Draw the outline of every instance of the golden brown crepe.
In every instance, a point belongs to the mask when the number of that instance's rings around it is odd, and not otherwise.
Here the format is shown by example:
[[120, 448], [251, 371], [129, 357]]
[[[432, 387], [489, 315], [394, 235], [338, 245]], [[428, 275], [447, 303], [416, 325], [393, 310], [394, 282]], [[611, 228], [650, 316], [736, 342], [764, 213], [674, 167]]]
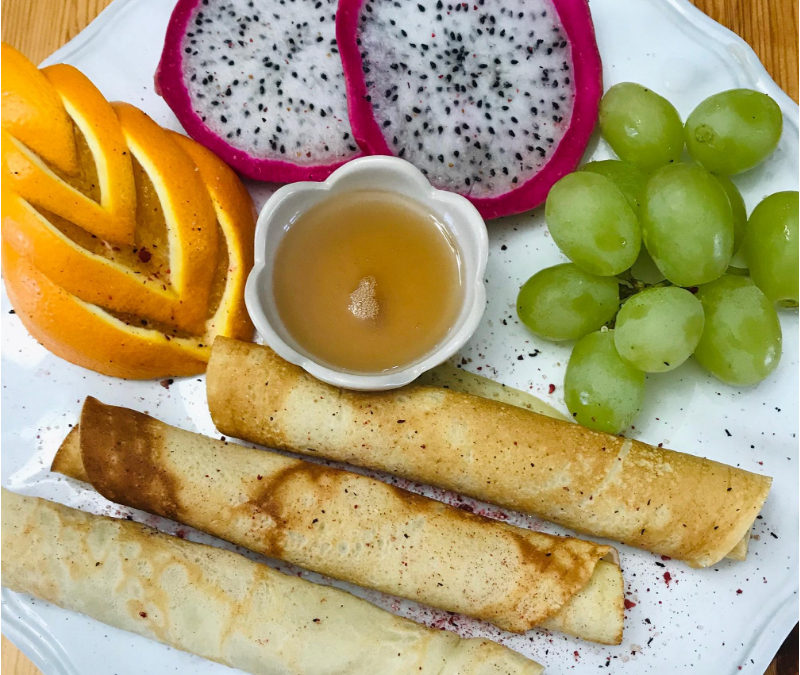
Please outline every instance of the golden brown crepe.
[[52, 469], [90, 483], [108, 499], [171, 518], [248, 548], [347, 581], [492, 622], [505, 629], [521, 632], [540, 624], [597, 641], [616, 644], [621, 640], [623, 613], [623, 584], [618, 564], [602, 560], [617, 553], [609, 546], [527, 530], [475, 515], [395, 487], [369, 477], [226, 442], [177, 429], [135, 411], [105, 405], [91, 398], [85, 402], [79, 426], [62, 444]]
[[175, 538], [134, 522], [93, 515], [44, 500], [2, 491], [2, 585], [93, 617], [103, 622], [252, 673], [360, 674], [409, 673], [496, 675], [519, 673], [538, 675], [543, 667], [504, 647], [484, 639], [463, 639], [447, 631], [432, 630], [389, 613], [343, 591], [288, 576], [232, 552]]
[[269, 446], [373, 468], [438, 486], [541, 517], [583, 533], [610, 538], [703, 567], [713, 564], [730, 553], [742, 555], [743, 542], [766, 498], [772, 479], [702, 458], [602, 433], [503, 403], [447, 389], [413, 385], [389, 392], [367, 393], [341, 390], [320, 382], [263, 346], [220, 338], [215, 341], [207, 375], [207, 395], [212, 418], [221, 432]]

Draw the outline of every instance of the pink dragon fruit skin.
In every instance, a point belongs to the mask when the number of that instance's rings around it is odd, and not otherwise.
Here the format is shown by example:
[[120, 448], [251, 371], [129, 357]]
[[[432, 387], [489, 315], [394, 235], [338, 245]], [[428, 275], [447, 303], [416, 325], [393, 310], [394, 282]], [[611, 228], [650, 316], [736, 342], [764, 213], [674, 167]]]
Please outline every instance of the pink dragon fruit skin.
[[[209, 2], [202, 0], [178, 0], [168, 25], [162, 55], [155, 74], [155, 90], [163, 97], [186, 131], [190, 136], [213, 151], [231, 166], [245, 176], [262, 181], [289, 182], [304, 180], [322, 180], [344, 163], [363, 154], [353, 138], [347, 141], [346, 155], [338, 158], [327, 157], [318, 162], [314, 161], [314, 150], [303, 153], [305, 161], [299, 162], [268, 156], [259, 156], [246, 147], [237, 147], [203, 120], [202, 114], [195, 109], [188, 87], [184, 55], [187, 34], [195, 28], [198, 12], [222, 3], [216, 0]], [[264, 102], [274, 98], [274, 92], [268, 87], [262, 94]], [[347, 137], [349, 130], [349, 123], [345, 114], [341, 114], [343, 125]], [[245, 2], [227, 4], [247, 6]], [[344, 86], [341, 97], [344, 110]], [[340, 61], [335, 57], [336, 66], [340, 68]], [[312, 124], [319, 127], [319, 121], [315, 120]], [[336, 47], [330, 48], [336, 55]]]
[[[554, 148], [544, 164], [519, 184], [505, 187], [492, 194], [477, 194], [474, 189], [443, 184], [427, 172], [423, 171], [436, 187], [454, 190], [466, 196], [486, 219], [524, 212], [543, 203], [550, 188], [558, 179], [576, 168], [588, 143], [597, 120], [598, 105], [602, 92], [602, 66], [594, 35], [592, 20], [586, 0], [543, 0], [534, 4], [529, 0], [528, 4], [555, 8], [571, 52], [571, 87], [574, 93], [571, 115], [561, 127], [561, 138], [555, 138]], [[359, 144], [368, 153], [404, 156], [390, 145], [391, 133], [383, 133], [386, 128], [392, 129], [388, 117], [379, 124], [374, 107], [375, 91], [388, 86], [385, 77], [371, 89], [367, 86], [368, 77], [379, 78], [364, 61], [362, 52], [367, 48], [362, 40], [360, 22], [372, 20], [376, 0], [339, 0], [336, 30], [345, 76], [351, 126]], [[481, 11], [490, 3], [497, 13], [502, 2], [478, 0], [478, 4], [456, 2], [451, 4], [422, 0], [417, 6], [426, 24], [408, 39], [416, 39], [423, 29], [432, 42], [444, 29], [433, 20], [437, 10], [448, 15], [459, 10], [462, 17], [469, 10]], [[437, 121], [430, 123], [431, 138], [423, 145], [436, 147], [437, 139], [433, 129]], [[413, 14], [417, 0], [403, 4], [405, 15]], [[397, 46], [397, 36], [386, 35], [383, 44]], [[461, 34], [450, 33], [458, 42], [449, 41], [450, 49], [461, 42]], [[418, 99], [423, 107], [431, 90], [427, 89]], [[414, 71], [413, 63], [407, 67], [401, 63], [401, 70]], [[407, 109], [404, 120], [411, 122], [411, 111]], [[467, 56], [472, 45], [465, 38]], [[410, 63], [404, 54], [397, 59]], [[401, 25], [404, 19], [400, 18], [392, 26]], [[524, 140], [520, 138], [519, 147], [524, 147]], [[426, 51], [424, 56], [432, 56], [432, 51]]]

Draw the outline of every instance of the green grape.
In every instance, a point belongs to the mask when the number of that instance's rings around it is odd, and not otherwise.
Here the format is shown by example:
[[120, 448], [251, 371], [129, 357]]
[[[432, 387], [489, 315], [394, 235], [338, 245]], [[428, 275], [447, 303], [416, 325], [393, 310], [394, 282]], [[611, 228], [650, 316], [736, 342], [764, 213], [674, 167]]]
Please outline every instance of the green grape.
[[646, 284], [655, 284], [665, 280], [665, 276], [657, 266], [644, 245], [642, 244], [639, 255], [630, 270], [632, 277]]
[[580, 171], [566, 175], [552, 187], [547, 197], [545, 207], [545, 217], [549, 231], [557, 245], [571, 261], [587, 272], [602, 276], [615, 275], [629, 268], [637, 257], [641, 242], [641, 231], [637, 217], [620, 190], [606, 177], [593, 173]]
[[661, 96], [639, 84], [625, 82], [612, 86], [602, 97], [599, 108], [599, 124], [602, 135], [620, 159], [633, 163], [645, 171], [651, 171], [665, 164], [679, 161], [684, 147], [683, 126], [679, 114], [672, 104]]
[[692, 286], [708, 282], [723, 275], [732, 256], [734, 235], [732, 213], [728, 197], [717, 179], [701, 167], [687, 164], [675, 164], [663, 167], [651, 176], [646, 187], [641, 213], [642, 231], [645, 246], [658, 267], [669, 281], [678, 286]]
[[[732, 213], [734, 233], [734, 242], [733, 249], [735, 257], [739, 251], [744, 239], [747, 220], [747, 214], [745, 204], [741, 194], [736, 186], [727, 176], [717, 175], [714, 177], [720, 182], [728, 197]], [[743, 266], [743, 260], [737, 260], [737, 266]], [[732, 259], [731, 264], [735, 263]]]
[[786, 191], [772, 194], [760, 202], [751, 214], [748, 222], [743, 251], [753, 280], [769, 299], [783, 306], [794, 307], [798, 305], [798, 191]]
[[695, 358], [702, 367], [727, 384], [736, 385], [751, 385], [763, 380], [777, 366], [781, 353], [781, 329], [775, 306], [747, 276], [726, 275], [698, 289], [698, 296], [704, 308], [705, 322], [703, 333], [694, 354]]
[[687, 148], [694, 159], [711, 171], [718, 174], [733, 175], [754, 167], [766, 158], [776, 147], [782, 131], [782, 113], [776, 102], [765, 94], [749, 89], [733, 89], [710, 96], [700, 103], [687, 118], [684, 131]]
[[652, 373], [669, 371], [679, 366], [691, 356], [702, 334], [704, 321], [703, 309], [699, 300], [689, 291], [675, 286], [648, 288], [632, 296], [624, 303], [617, 316], [614, 333], [616, 350], [621, 357], [642, 371]]
[[641, 199], [647, 180], [646, 174], [632, 163], [614, 159], [591, 161], [579, 168], [583, 171], [588, 171], [602, 175], [610, 179], [624, 195], [632, 209], [637, 213], [640, 207]]
[[615, 277], [602, 277], [588, 274], [570, 262], [540, 270], [522, 285], [517, 298], [517, 312], [520, 319], [533, 333], [550, 340], [573, 340], [599, 328], [614, 317], [619, 306], [619, 287]]
[[619, 433], [629, 426], [641, 407], [644, 395], [645, 374], [622, 360], [614, 347], [614, 330], [600, 330], [582, 337], [574, 346], [566, 371], [564, 383], [566, 405], [577, 422], [589, 428], [610, 433]]

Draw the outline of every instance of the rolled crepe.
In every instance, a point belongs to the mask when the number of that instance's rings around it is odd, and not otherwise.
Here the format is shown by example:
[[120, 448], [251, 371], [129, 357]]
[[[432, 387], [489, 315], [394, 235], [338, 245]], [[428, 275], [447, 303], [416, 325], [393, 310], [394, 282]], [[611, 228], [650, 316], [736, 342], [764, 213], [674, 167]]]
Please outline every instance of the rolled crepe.
[[767, 496], [772, 479], [714, 461], [591, 430], [515, 406], [447, 389], [413, 385], [389, 392], [367, 393], [341, 390], [318, 381], [265, 346], [219, 338], [215, 341], [207, 373], [207, 397], [212, 418], [221, 433], [269, 446], [360, 465], [428, 483], [547, 519], [582, 533], [608, 538], [685, 561], [696, 568], [712, 565], [730, 553], [741, 554], [748, 533]]
[[601, 559], [616, 556], [609, 546], [531, 531], [475, 515], [414, 494], [369, 477], [226, 442], [174, 428], [138, 412], [103, 404], [89, 397], [84, 405], [79, 426], [66, 438], [53, 463], [53, 470], [88, 482], [110, 500], [171, 518], [271, 557], [275, 557], [336, 578], [484, 620], [517, 633], [541, 624], [595, 641], [616, 644], [622, 639], [623, 586], [619, 565]]
[[378, 608], [343, 591], [288, 576], [229, 551], [178, 539], [137, 523], [94, 515], [43, 500], [2, 491], [2, 585], [121, 628], [251, 673], [363, 674], [416, 672], [462, 674], [542, 673], [542, 666], [498, 644], [482, 639], [462, 639], [453, 633], [429, 629]]

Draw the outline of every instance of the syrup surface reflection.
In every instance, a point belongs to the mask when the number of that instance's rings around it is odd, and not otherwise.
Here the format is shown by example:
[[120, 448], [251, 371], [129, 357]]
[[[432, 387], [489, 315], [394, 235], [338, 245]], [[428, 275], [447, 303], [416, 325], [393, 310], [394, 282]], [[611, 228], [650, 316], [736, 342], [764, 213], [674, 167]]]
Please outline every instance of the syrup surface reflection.
[[458, 249], [441, 223], [413, 199], [382, 191], [364, 190], [337, 195], [315, 206], [292, 223], [276, 251], [273, 273], [274, 296], [281, 321], [301, 351], [331, 366], [364, 373], [379, 372], [410, 363], [425, 355], [444, 339], [458, 314], [463, 292]]

